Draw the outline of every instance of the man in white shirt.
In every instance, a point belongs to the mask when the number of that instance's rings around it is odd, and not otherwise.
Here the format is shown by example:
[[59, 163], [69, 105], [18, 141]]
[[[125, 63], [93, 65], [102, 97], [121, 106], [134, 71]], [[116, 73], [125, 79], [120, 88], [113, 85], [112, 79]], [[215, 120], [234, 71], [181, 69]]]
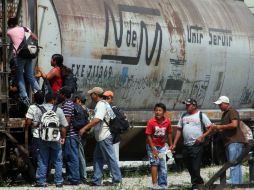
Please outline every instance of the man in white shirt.
[[[54, 164], [55, 170], [54, 180], [56, 187], [62, 187], [63, 185], [62, 169], [63, 165], [62, 158], [62, 148], [61, 146], [65, 143], [66, 131], [67, 126], [68, 128], [68, 123], [66, 119], [62, 109], [61, 108], [57, 108], [55, 112], [58, 119], [59, 119], [61, 134], [61, 139], [58, 141], [45, 141], [40, 138], [39, 143], [38, 164], [38, 166], [36, 172], [36, 184], [32, 185], [35, 187], [47, 187], [47, 174], [49, 159]], [[56, 100], [56, 96], [57, 95], [48, 93], [47, 95], [46, 93], [45, 99], [46, 103], [41, 105], [40, 107], [42, 107], [46, 110], [53, 110], [55, 106]], [[39, 126], [43, 112], [42, 114], [41, 108], [38, 107], [36, 111], [36, 119], [40, 119], [38, 121], [34, 120], [33, 122], [34, 126], [40, 127]]]
[[93, 119], [85, 126], [80, 130], [81, 137], [85, 133], [92, 127], [94, 127], [95, 138], [97, 142], [94, 152], [94, 175], [93, 180], [91, 186], [101, 186], [102, 184], [103, 169], [104, 161], [106, 162], [110, 171], [112, 175], [112, 185], [116, 185], [121, 183], [122, 179], [120, 169], [118, 165], [115, 153], [113, 147], [113, 140], [109, 128], [104, 121], [108, 122], [109, 124], [109, 120], [115, 117], [114, 113], [110, 106], [103, 98], [103, 89], [99, 87], [95, 87], [87, 92], [93, 101], [97, 103], [94, 110], [95, 114]]
[[192, 189], [193, 190], [201, 188], [204, 182], [200, 174], [200, 171], [204, 147], [203, 143], [205, 139], [211, 132], [211, 128], [212, 124], [208, 117], [203, 113], [199, 111], [197, 105], [197, 101], [191, 98], [190, 98], [183, 102], [186, 106], [186, 111], [179, 120], [177, 127], [177, 131], [174, 140], [173, 144], [170, 148], [171, 150], [175, 150], [177, 143], [182, 135], [184, 142], [183, 152], [183, 156], [185, 164], [189, 172], [191, 177]]
[[43, 95], [42, 91], [38, 91], [34, 94], [34, 98], [35, 104], [29, 106], [28, 110], [26, 114], [26, 126], [31, 127], [32, 127], [32, 135], [31, 146], [32, 162], [35, 169], [37, 168], [37, 159], [39, 151], [39, 139], [40, 141], [39, 131], [38, 127], [34, 126], [33, 124], [41, 119], [39, 118], [38, 118], [40, 114], [40, 111], [37, 106], [43, 104], [44, 100], [44, 93]]

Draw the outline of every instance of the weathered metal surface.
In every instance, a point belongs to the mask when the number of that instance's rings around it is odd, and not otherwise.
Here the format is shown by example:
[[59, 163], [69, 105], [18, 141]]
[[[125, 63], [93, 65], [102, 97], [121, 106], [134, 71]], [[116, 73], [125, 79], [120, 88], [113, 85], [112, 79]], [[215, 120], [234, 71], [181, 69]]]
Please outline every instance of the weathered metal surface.
[[[136, 126], [137, 125], [143, 125], [143, 127], [146, 127], [146, 124], [148, 120], [152, 117], [153, 117], [154, 113], [151, 111], [125, 111], [126, 114], [129, 120], [132, 123]], [[219, 122], [221, 119], [222, 112], [219, 110], [208, 110], [202, 109], [202, 112], [206, 114], [212, 122]], [[241, 119], [245, 121], [254, 121], [254, 114], [253, 109], [238, 109], [240, 116]], [[168, 111], [167, 113], [166, 111], [166, 116], [170, 119], [173, 124], [177, 124], [177, 123], [179, 120], [184, 111]]]
[[[80, 91], [85, 91], [94, 86], [101, 86], [105, 89], [112, 89], [116, 93], [115, 103], [121, 107], [131, 110], [151, 110], [156, 102], [164, 102], [169, 110], [180, 110], [184, 108], [180, 101], [188, 97], [196, 98], [203, 109], [209, 109], [218, 108], [211, 103], [221, 95], [228, 95], [233, 105], [238, 108], [252, 107], [253, 97], [254, 68], [252, 65], [254, 61], [254, 19], [244, 2], [229, 0], [161, 0], [157, 1], [147, 0], [136, 0], [132, 1], [122, 0], [54, 0], [52, 5], [50, 1], [40, 0], [40, 3], [47, 4], [43, 22], [48, 24], [37, 30], [43, 30], [40, 35], [44, 37], [42, 42], [44, 47], [39, 58], [39, 64], [48, 70], [50, 69], [50, 54], [62, 52], [65, 59], [65, 64], [69, 65], [77, 76]], [[58, 20], [59, 29], [56, 28]], [[51, 34], [56, 37], [51, 39]], [[48, 33], [48, 29], [53, 32]]]

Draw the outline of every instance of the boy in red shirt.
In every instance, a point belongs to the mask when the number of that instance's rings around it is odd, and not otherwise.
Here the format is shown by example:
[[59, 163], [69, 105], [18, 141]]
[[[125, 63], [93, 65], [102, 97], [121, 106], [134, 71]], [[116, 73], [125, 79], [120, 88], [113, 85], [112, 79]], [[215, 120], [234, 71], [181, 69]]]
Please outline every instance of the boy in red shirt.
[[167, 172], [166, 153], [168, 150], [168, 146], [166, 146], [166, 137], [168, 137], [168, 142], [169, 146], [172, 145], [172, 132], [171, 121], [167, 118], [164, 115], [166, 111], [166, 107], [163, 103], [159, 103], [155, 105], [154, 110], [155, 116], [148, 121], [146, 130], [147, 140], [147, 145], [146, 145], [151, 167], [152, 183], [155, 188], [159, 185], [159, 187], [163, 188], [167, 188]]

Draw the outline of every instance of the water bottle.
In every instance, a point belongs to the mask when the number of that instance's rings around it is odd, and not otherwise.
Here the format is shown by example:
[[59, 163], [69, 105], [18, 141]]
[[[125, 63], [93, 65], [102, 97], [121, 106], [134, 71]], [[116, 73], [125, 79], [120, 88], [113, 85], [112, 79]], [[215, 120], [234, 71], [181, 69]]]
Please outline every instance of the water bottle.
[[166, 154], [168, 158], [167, 164], [168, 163], [170, 165], [172, 165], [174, 162], [173, 154], [172, 154], [171, 150], [168, 149], [166, 153]]

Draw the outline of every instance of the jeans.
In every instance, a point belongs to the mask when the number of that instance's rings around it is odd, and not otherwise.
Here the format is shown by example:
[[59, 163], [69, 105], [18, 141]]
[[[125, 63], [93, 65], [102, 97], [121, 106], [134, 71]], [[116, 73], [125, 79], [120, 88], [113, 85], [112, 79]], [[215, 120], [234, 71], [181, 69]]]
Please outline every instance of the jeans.
[[33, 70], [32, 59], [25, 59], [18, 57], [16, 57], [16, 73], [19, 89], [19, 93], [20, 97], [28, 97], [27, 93], [26, 88], [24, 77], [25, 75], [25, 77], [29, 82], [34, 93], [35, 92], [41, 89], [40, 88], [39, 85], [34, 76]]
[[161, 187], [167, 187], [167, 171], [166, 154], [167, 148], [166, 146], [162, 147], [155, 146], [155, 147], [159, 153], [159, 159], [155, 159], [152, 154], [152, 151], [149, 145], [146, 145], [147, 151], [148, 156], [150, 161], [150, 165], [159, 167], [158, 168], [158, 185]]
[[68, 172], [67, 177], [68, 181], [73, 182], [78, 182], [80, 181], [79, 162], [79, 137], [77, 134], [76, 136], [66, 137], [64, 148], [64, 154], [66, 159], [66, 163], [68, 168]]
[[39, 149], [40, 138], [34, 137], [32, 137], [31, 144], [31, 151], [32, 161], [34, 168], [37, 168], [38, 159]]
[[85, 155], [84, 146], [86, 142], [86, 138], [85, 140], [83, 136], [83, 138], [81, 137], [80, 136], [79, 147], [79, 157], [80, 171], [79, 169], [80, 173], [80, 178], [84, 180], [88, 179], [87, 178], [86, 165]]
[[112, 176], [112, 183], [117, 183], [121, 182], [122, 179], [120, 169], [118, 165], [113, 147], [112, 138], [112, 136], [109, 136], [109, 137], [103, 140], [96, 143], [96, 146], [94, 152], [94, 172], [93, 183], [97, 185], [101, 185], [103, 173], [103, 170], [104, 160], [107, 164], [109, 169]]
[[200, 174], [201, 163], [202, 159], [203, 149], [203, 145], [201, 144], [197, 145], [189, 146], [184, 146], [183, 149], [183, 158], [186, 166], [191, 177], [192, 189], [198, 189], [198, 185], [201, 184], [205, 183], [204, 182]]
[[[228, 161], [232, 161], [237, 159], [241, 154], [243, 150], [244, 144], [242, 143], [232, 143], [226, 146], [226, 154]], [[228, 180], [230, 184], [241, 184], [242, 182], [242, 177], [241, 164], [240, 164], [230, 167], [230, 176], [229, 180]]]
[[114, 144], [113, 143], [113, 148], [115, 152], [116, 158], [118, 165], [118, 167], [120, 163], [119, 160], [119, 153], [120, 141], [118, 142]]
[[58, 142], [47, 142], [40, 140], [39, 143], [38, 165], [36, 172], [36, 180], [37, 184], [44, 185], [46, 184], [47, 173], [49, 160], [52, 162], [53, 162], [55, 169], [54, 180], [55, 184], [59, 184], [63, 183], [62, 170], [63, 163], [62, 160], [62, 151], [61, 144]]

